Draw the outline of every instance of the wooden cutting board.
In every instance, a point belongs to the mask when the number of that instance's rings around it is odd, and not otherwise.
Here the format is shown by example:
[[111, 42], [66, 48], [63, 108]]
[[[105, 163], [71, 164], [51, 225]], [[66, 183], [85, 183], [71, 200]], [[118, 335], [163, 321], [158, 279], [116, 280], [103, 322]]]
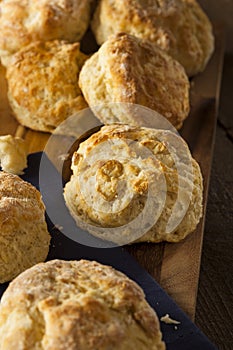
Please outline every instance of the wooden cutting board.
[[[199, 163], [201, 167], [204, 179], [204, 214], [203, 218], [195, 231], [182, 242], [177, 244], [169, 244], [165, 243], [159, 244], [143, 243], [130, 246], [126, 248], [139, 262], [161, 285], [185, 312], [193, 319], [195, 315], [196, 300], [198, 285], [201, 256], [205, 216], [212, 157], [219, 98], [224, 51], [223, 32], [220, 26], [215, 26], [216, 47], [215, 52], [208, 66], [204, 72], [193, 79], [191, 83], [191, 112], [180, 133], [188, 143], [193, 155]], [[5, 72], [4, 68], [0, 66], [0, 135], [10, 134], [22, 137], [28, 141], [29, 145], [29, 152], [31, 153], [43, 150], [50, 134], [32, 131], [19, 125], [13, 116], [7, 100], [7, 84], [5, 78]]]

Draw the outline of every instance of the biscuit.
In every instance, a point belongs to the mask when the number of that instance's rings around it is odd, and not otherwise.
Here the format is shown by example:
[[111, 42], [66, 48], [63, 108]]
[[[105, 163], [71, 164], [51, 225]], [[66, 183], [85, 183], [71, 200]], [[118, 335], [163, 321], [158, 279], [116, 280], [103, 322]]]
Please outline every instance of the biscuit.
[[49, 0], [38, 1], [30, 0], [4, 0], [0, 2], [0, 56], [3, 64], [7, 66], [10, 55], [18, 51], [23, 47], [34, 41], [48, 41], [57, 39], [72, 42], [80, 41], [86, 30], [89, 24], [90, 19], [91, 5], [92, 0], [61, 0], [57, 1]]
[[95, 35], [97, 41], [100, 45], [109, 38], [109, 36], [118, 32], [126, 32], [148, 40], [162, 48], [183, 65], [188, 75], [192, 76], [204, 70], [206, 65], [214, 50], [214, 38], [211, 24], [209, 20], [198, 3], [194, 0], [148, 0], [144, 1], [138, 0], [100, 0], [92, 22], [92, 29]]
[[51, 41], [49, 42], [35, 42], [25, 47], [14, 55], [12, 62], [8, 65], [6, 75], [8, 83], [8, 98], [13, 111], [19, 123], [32, 129], [42, 131], [51, 132], [68, 117], [82, 109], [87, 107], [78, 84], [78, 76], [81, 68], [87, 56], [80, 52], [79, 43], [72, 44], [62, 41]]
[[3, 136], [0, 136], [0, 164], [3, 171], [18, 175], [19, 175], [23, 174], [23, 170], [27, 167], [27, 160], [28, 148], [26, 142], [22, 138], [18, 137], [14, 137], [11, 135], [7, 135]]
[[154, 242], [166, 241], [171, 242], [179, 242], [195, 229], [202, 215], [202, 195], [203, 189], [201, 172], [198, 163], [192, 158], [186, 143], [178, 136], [170, 131], [136, 127], [113, 124], [102, 127], [100, 131], [96, 133], [80, 144], [78, 150], [73, 154], [72, 163], [73, 174], [64, 189], [64, 196], [66, 204], [77, 225], [102, 239], [107, 240], [120, 244], [143, 241]]
[[35, 187], [19, 178], [17, 175], [9, 174], [1, 171], [0, 174], [0, 284], [11, 280], [23, 271], [37, 263], [45, 260], [47, 256], [49, 248], [50, 238], [45, 220], [45, 208], [39, 192]]
[[25, 350], [43, 349], [76, 350], [135, 350], [165, 350], [165, 346], [161, 339], [158, 318], [154, 311], [147, 303], [142, 289], [134, 282], [124, 275], [111, 267], [85, 260], [71, 261], [55, 260], [39, 264], [24, 272], [12, 282], [3, 296], [0, 307], [0, 350], [16, 349]]
[[[114, 102], [119, 102], [143, 105], [158, 112], [170, 121], [176, 128], [180, 128], [184, 119], [188, 116], [189, 110], [189, 82], [183, 67], [176, 61], [154, 45], [133, 36], [123, 33], [119, 33], [108, 40], [102, 45], [98, 52], [91, 56], [85, 63], [80, 73], [79, 84], [86, 100], [94, 112], [103, 123], [122, 122], [137, 125], [137, 121], [126, 113], [119, 113], [119, 107], [115, 104], [105, 106], [104, 104]], [[103, 105], [103, 107], [96, 112], [93, 107]], [[150, 126], [144, 120], [143, 126]]]

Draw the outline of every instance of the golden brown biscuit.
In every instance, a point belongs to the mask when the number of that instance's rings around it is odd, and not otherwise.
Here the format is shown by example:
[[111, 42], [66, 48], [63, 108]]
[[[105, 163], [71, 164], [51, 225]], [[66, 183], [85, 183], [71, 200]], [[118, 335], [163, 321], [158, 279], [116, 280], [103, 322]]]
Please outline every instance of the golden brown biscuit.
[[0, 163], [2, 170], [14, 174], [19, 175], [23, 174], [23, 170], [27, 167], [27, 158], [28, 150], [27, 143], [22, 138], [18, 137], [14, 137], [11, 135], [3, 135], [5, 136], [0, 136]]
[[[137, 125], [137, 121], [126, 113], [119, 113], [118, 105], [104, 106], [105, 103], [114, 102], [120, 102], [138, 104], [148, 107], [158, 112], [168, 119], [176, 128], [180, 128], [184, 119], [188, 116], [189, 110], [189, 81], [182, 66], [163, 51], [155, 46], [136, 37], [123, 33], [119, 33], [108, 40], [102, 45], [98, 52], [91, 56], [85, 63], [80, 73], [79, 83], [85, 98], [90, 106], [93, 107], [103, 104], [103, 108], [97, 112], [94, 110], [99, 119], [104, 123], [121, 122]], [[144, 121], [144, 126], [150, 126]]]
[[50, 238], [45, 220], [45, 208], [39, 192], [35, 187], [19, 178], [17, 175], [8, 174], [4, 172], [0, 172], [0, 284], [12, 279], [23, 271], [37, 263], [45, 260], [47, 256], [49, 248]]
[[6, 75], [8, 83], [8, 96], [10, 104], [18, 121], [23, 125], [35, 130], [52, 132], [56, 127], [68, 117], [82, 109], [87, 107], [78, 84], [78, 78], [80, 70], [87, 56], [80, 52], [79, 43], [70, 44], [63, 41], [51, 41], [49, 42], [35, 42], [25, 47], [20, 51], [14, 55], [12, 62], [8, 65]]
[[187, 145], [180, 137], [169, 131], [135, 127], [115, 124], [102, 127], [100, 131], [94, 134], [81, 144], [73, 156], [72, 163], [73, 174], [70, 181], [65, 185], [64, 194], [67, 207], [79, 226], [96, 236], [120, 244], [143, 241], [158, 242], [162, 241], [177, 242], [183, 239], [196, 228], [202, 214], [202, 178], [199, 166], [196, 161], [192, 158]]
[[162, 342], [158, 319], [154, 311], [147, 303], [142, 289], [134, 282], [124, 275], [111, 267], [84, 260], [78, 261], [69, 261], [55, 260], [39, 264], [24, 272], [12, 282], [3, 296], [0, 307], [0, 350], [16, 349], [25, 350], [43, 349], [48, 350], [56, 349], [63, 350], [149, 350], [165, 350], [165, 344]]
[[90, 18], [91, 4], [92, 0], [61, 0], [57, 1], [49, 0], [38, 1], [32, 0], [3, 0], [0, 4], [0, 56], [3, 64], [7, 64], [8, 60], [8, 56], [18, 51], [23, 47], [34, 41], [47, 41], [57, 39], [66, 40], [70, 42], [79, 41], [84, 34], [89, 24]]
[[92, 22], [92, 27], [98, 43], [101, 44], [109, 38], [109, 36], [118, 32], [126, 32], [148, 40], [157, 45], [166, 51], [183, 65], [188, 75], [191, 76], [199, 72], [203, 71], [214, 49], [214, 40], [211, 23], [199, 5], [195, 0], [114, 0], [100, 0]]

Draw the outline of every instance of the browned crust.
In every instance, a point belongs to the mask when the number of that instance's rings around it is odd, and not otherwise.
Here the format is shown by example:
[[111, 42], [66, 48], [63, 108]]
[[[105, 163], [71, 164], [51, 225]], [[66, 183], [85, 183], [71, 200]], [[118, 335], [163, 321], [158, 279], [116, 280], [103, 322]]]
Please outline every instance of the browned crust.
[[[118, 102], [140, 104], [158, 112], [170, 121], [176, 128], [180, 128], [184, 119], [188, 116], [189, 110], [189, 81], [182, 66], [163, 51], [150, 43], [124, 33], [118, 33], [107, 40], [101, 47], [98, 52], [88, 59], [81, 70], [79, 83], [83, 93], [87, 101], [91, 107], [103, 104], [103, 111], [97, 115], [103, 123], [118, 122], [134, 122], [130, 116], [125, 116], [113, 111], [114, 107], [107, 106], [105, 112], [104, 103]], [[147, 126], [145, 119], [144, 126]]]
[[23, 125], [35, 130], [51, 132], [64, 120], [76, 112], [87, 107], [78, 84], [78, 78], [80, 70], [87, 57], [87, 56], [80, 52], [79, 43], [70, 44], [63, 41], [51, 41], [47, 42], [36, 42], [32, 43], [14, 55], [12, 62], [7, 66], [8, 96], [10, 104], [18, 121]]
[[199, 72], [203, 71], [214, 49], [214, 40], [211, 23], [199, 5], [195, 0], [150, 0], [146, 1], [136, 0], [118, 0], [114, 1], [106, 0], [100, 0], [92, 22], [92, 27], [98, 43], [101, 44], [108, 39], [110, 35], [123, 31], [148, 40], [164, 49], [184, 66], [188, 75], [191, 76]]
[[22, 180], [16, 175], [8, 174], [4, 172], [0, 172], [0, 283], [6, 282], [12, 279], [20, 273], [33, 265], [46, 259], [48, 253], [50, 238], [45, 220], [45, 208], [39, 192], [30, 184]]
[[[94, 235], [124, 245], [128, 240], [134, 241], [135, 228], [130, 231], [130, 222], [141, 213], [147, 200], [147, 193], [148, 183], [153, 189], [153, 195], [159, 198], [159, 189], [162, 176], [166, 181], [166, 196], [161, 214], [151, 227], [145, 231], [137, 241], [162, 242], [160, 241], [179, 242], [195, 229], [202, 215], [203, 183], [201, 172], [198, 164], [191, 156], [186, 143], [181, 138], [182, 148], [178, 141], [177, 136], [169, 131], [143, 128], [115, 124], [103, 126], [99, 131], [80, 144], [79, 149], [74, 153], [72, 167], [73, 175], [64, 190], [64, 196], [68, 207], [78, 225], [86, 229]], [[113, 158], [111, 147], [114, 147], [114, 155], [122, 164], [123, 170], [117, 176], [113, 176], [113, 170], [120, 167], [111, 167], [108, 179], [105, 168]], [[133, 141], [141, 147], [148, 149], [148, 153], [143, 160], [132, 151], [128, 145], [129, 140]], [[178, 218], [184, 207], [185, 211], [171, 231], [167, 230], [167, 225], [171, 216]], [[108, 227], [122, 228], [125, 224], [126, 230], [120, 233], [116, 230], [112, 233], [108, 231]], [[154, 179], [145, 175], [145, 164], [148, 168], [153, 169]], [[120, 196], [115, 190], [125, 181], [124, 189]], [[156, 208], [152, 209], [151, 215], [156, 217]], [[178, 200], [179, 204], [174, 214], [173, 209]], [[102, 144], [105, 148], [100, 153], [99, 148]], [[93, 163], [84, 162], [91, 157]], [[106, 206], [106, 199], [109, 203], [111, 211]], [[106, 229], [98, 232], [98, 226]], [[105, 201], [101, 200], [104, 192]], [[94, 182], [87, 182], [92, 178]], [[82, 183], [80, 179], [86, 179]], [[123, 198], [128, 199], [123, 202]], [[120, 141], [119, 146], [116, 144]], [[92, 198], [91, 202], [88, 198]]]
[[[102, 350], [113, 349], [126, 350], [141, 349], [164, 350], [165, 346], [161, 339], [158, 319], [155, 313], [145, 300], [144, 293], [138, 285], [121, 273], [108, 266], [84, 260], [78, 261], [67, 261], [55, 260], [43, 264], [39, 264], [28, 270], [11, 283], [8, 289], [3, 296], [0, 308], [0, 343], [1, 349], [5, 350], [13, 348], [17, 341], [21, 341], [21, 350], [32, 349], [61, 350], [69, 348], [69, 350]], [[7, 329], [8, 320], [11, 320], [11, 327]]]
[[4, 0], [0, 2], [0, 56], [4, 65], [8, 60], [8, 56], [18, 51], [23, 47], [36, 40], [45, 41], [57, 39], [71, 42], [80, 41], [89, 24], [91, 12], [91, 6], [92, 0], [81, 0], [77, 1], [71, 0], [63, 0], [55, 1], [47, 0], [43, 1], [25, 0], [16, 1], [12, 0]]

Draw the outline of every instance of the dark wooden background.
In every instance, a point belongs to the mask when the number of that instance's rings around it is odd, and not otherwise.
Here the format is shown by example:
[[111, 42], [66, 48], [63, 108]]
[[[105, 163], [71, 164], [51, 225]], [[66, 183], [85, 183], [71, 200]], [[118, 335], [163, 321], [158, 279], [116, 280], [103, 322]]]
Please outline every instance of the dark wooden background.
[[203, 331], [216, 345], [221, 350], [233, 350], [233, 0], [199, 0], [212, 20], [220, 20], [225, 23], [226, 33], [226, 51], [224, 65], [220, 104], [211, 179], [209, 192], [203, 250], [197, 303], [196, 318], [196, 323]]

